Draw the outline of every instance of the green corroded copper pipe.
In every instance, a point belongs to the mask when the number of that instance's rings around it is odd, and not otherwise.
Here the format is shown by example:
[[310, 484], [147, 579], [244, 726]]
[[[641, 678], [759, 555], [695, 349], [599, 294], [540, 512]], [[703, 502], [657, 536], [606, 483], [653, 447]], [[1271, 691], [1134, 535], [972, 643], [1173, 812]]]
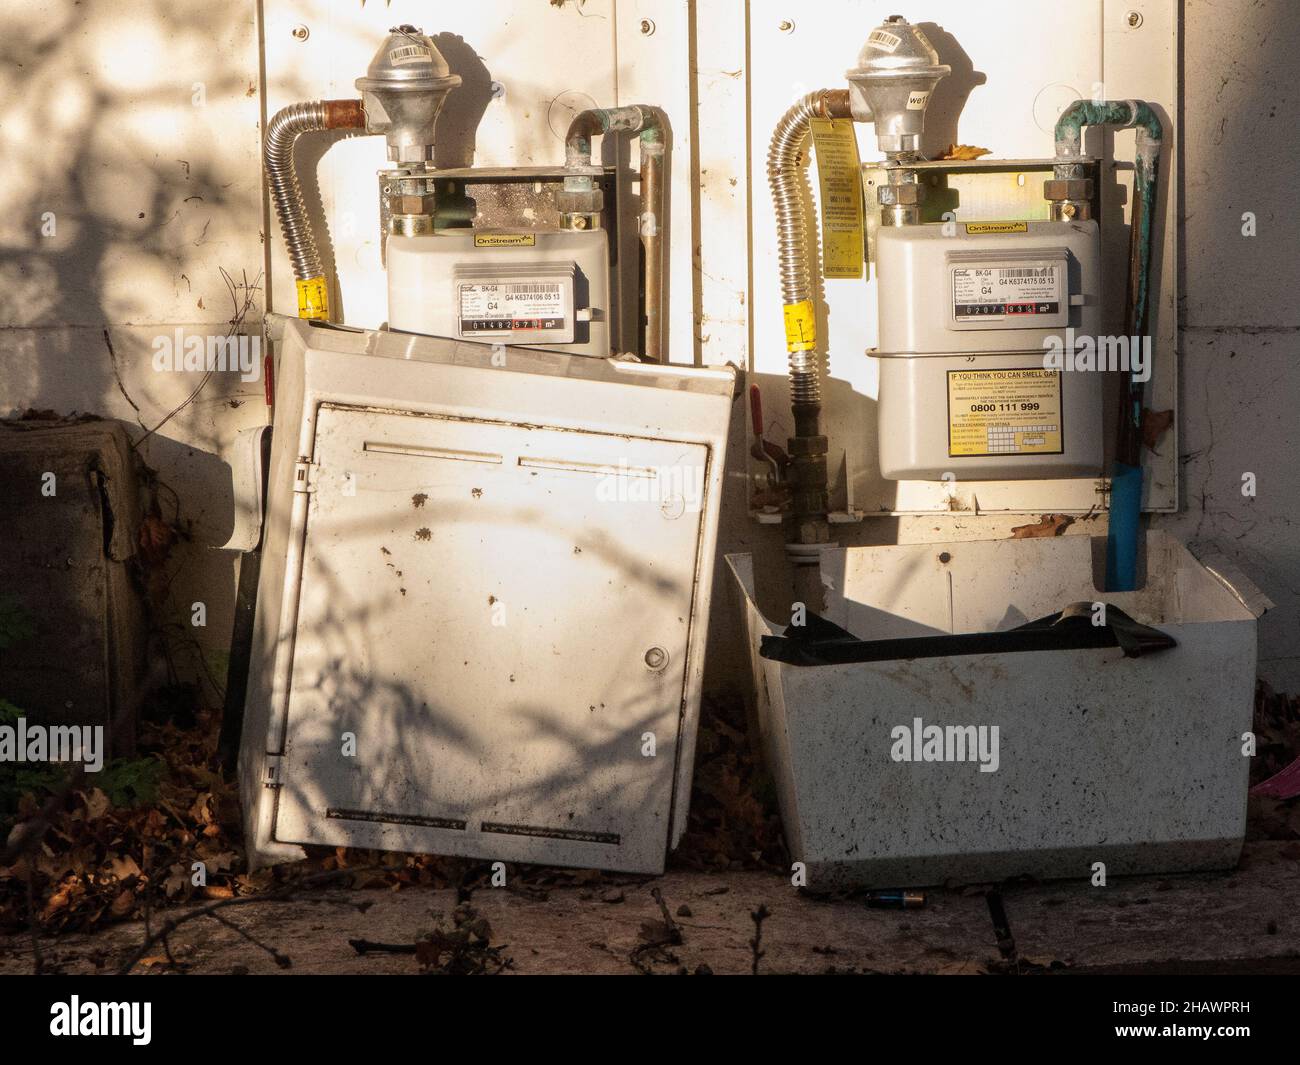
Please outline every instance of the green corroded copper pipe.
[[[1147, 315], [1151, 250], [1151, 231], [1158, 163], [1163, 133], [1162, 123], [1148, 104], [1142, 101], [1095, 101], [1077, 100], [1062, 113], [1055, 127], [1056, 178], [1075, 177], [1082, 151], [1082, 130], [1084, 126], [1095, 125], [1137, 129], [1133, 211], [1136, 276], [1131, 281], [1129, 326], [1133, 335], [1142, 335]], [[1133, 415], [1140, 420], [1140, 408]]]
[[[1096, 125], [1137, 129], [1128, 301], [1126, 328], [1137, 343], [1146, 334], [1149, 305], [1152, 231], [1158, 164], [1163, 132], [1161, 121], [1145, 101], [1091, 101], [1077, 100], [1066, 109], [1055, 126], [1056, 178], [1079, 177], [1083, 126]], [[1122, 393], [1116, 452], [1112, 473], [1106, 561], [1106, 591], [1130, 591], [1136, 588], [1142, 481], [1140, 432], [1144, 385], [1132, 375]]]

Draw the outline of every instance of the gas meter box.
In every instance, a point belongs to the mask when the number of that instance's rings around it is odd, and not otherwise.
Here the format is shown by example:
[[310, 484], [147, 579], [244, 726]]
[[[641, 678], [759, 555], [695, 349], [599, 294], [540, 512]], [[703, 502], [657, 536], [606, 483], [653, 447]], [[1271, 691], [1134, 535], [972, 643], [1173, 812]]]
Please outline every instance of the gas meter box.
[[605, 231], [452, 229], [432, 234], [389, 236], [387, 246], [390, 329], [473, 341], [549, 348], [561, 346], [570, 353], [604, 357], [609, 355], [609, 280], [607, 241]]
[[880, 455], [883, 475], [889, 479], [940, 479], [949, 473], [963, 480], [1084, 477], [1099, 474], [1102, 463], [1102, 374], [1065, 369], [1070, 362], [1046, 356], [1063, 351], [1073, 336], [1096, 336], [1099, 324], [1098, 229], [1094, 221], [1007, 221], [933, 224], [880, 229], [878, 241], [880, 328]]

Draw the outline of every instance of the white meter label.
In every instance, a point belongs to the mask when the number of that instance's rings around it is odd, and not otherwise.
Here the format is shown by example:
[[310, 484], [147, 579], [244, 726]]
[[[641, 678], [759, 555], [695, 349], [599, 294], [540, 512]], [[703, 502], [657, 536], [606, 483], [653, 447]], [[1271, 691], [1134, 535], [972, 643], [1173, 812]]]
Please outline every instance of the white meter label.
[[963, 323], [1017, 320], [1017, 324], [1053, 324], [1040, 320], [1060, 316], [1066, 305], [1064, 263], [1057, 261], [1040, 261], [1009, 264], [979, 263], [952, 265], [952, 301], [954, 322]]
[[460, 331], [462, 336], [486, 333], [510, 333], [516, 331], [564, 331], [569, 317], [562, 283], [529, 281], [501, 282], [461, 283], [459, 287], [459, 309]]
[[1036, 368], [997, 370], [956, 370], [948, 372], [949, 457], [1030, 454], [1063, 454], [1061, 371]]

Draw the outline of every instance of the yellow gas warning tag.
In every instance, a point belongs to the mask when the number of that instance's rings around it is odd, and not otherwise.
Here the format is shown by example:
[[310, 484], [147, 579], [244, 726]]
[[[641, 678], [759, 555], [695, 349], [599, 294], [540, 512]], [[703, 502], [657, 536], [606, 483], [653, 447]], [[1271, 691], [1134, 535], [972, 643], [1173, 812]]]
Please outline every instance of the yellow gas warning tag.
[[787, 349], [791, 351], [801, 351], [814, 349], [816, 342], [816, 322], [813, 304], [809, 299], [797, 303], [784, 305], [784, 321]]
[[298, 317], [305, 319], [327, 320], [329, 315], [328, 304], [328, 288], [324, 277], [319, 276], [297, 281]]
[[532, 247], [536, 246], [536, 233], [476, 233], [474, 237], [474, 248], [485, 248]]
[[1023, 233], [1028, 233], [1028, 224], [1024, 221], [997, 221], [993, 222], [965, 223], [965, 232], [970, 235], [977, 235]]
[[952, 370], [947, 373], [949, 431], [949, 456], [986, 456], [1063, 453], [1061, 382], [1061, 371], [1035, 368], [996, 370]]
[[862, 278], [864, 257], [862, 192], [858, 148], [852, 119], [812, 118], [811, 129], [818, 172], [823, 254], [823, 273], [826, 278]]

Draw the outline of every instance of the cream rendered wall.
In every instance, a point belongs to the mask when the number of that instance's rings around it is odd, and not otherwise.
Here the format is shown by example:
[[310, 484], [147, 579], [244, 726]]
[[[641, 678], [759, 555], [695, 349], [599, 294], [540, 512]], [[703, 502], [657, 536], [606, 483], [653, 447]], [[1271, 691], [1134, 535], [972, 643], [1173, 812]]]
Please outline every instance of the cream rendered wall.
[[[240, 303], [251, 298], [248, 329], [258, 331], [264, 282], [263, 207], [259, 164], [261, 107], [256, 7], [250, 2], [220, 4], [170, 0], [26, 0], [0, 5], [0, 415], [32, 408], [88, 412], [152, 429], [189, 397], [204, 375], [154, 371], [155, 337], [225, 335], [235, 307], [222, 270], [233, 280]], [[157, 586], [166, 614], [179, 622], [169, 642], [182, 674], [224, 676], [237, 564], [235, 553], [212, 551], [231, 533], [231, 476], [226, 454], [239, 429], [265, 419], [262, 383], [218, 372], [183, 409], [137, 446], [145, 461], [159, 472], [161, 512], [189, 530]], [[206, 627], [190, 625], [195, 601], [206, 605]], [[109, 359], [106, 329], [117, 359]]]

